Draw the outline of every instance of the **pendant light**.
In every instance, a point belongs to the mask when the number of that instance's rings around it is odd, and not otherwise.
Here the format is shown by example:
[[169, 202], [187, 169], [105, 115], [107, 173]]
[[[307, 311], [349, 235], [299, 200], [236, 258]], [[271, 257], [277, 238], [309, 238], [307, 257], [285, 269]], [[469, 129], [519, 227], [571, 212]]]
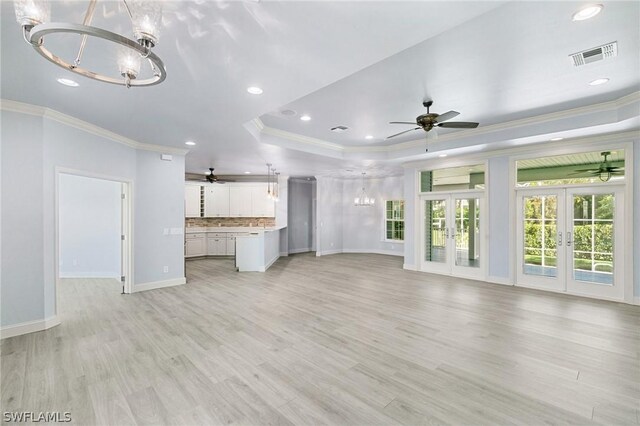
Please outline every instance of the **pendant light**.
[[272, 164], [271, 163], [267, 163], [267, 173], [268, 171], [267, 178], [267, 182], [268, 184], [267, 189], [268, 187], [267, 193], [267, 197], [268, 199], [272, 199], [271, 184], [271, 168]]
[[368, 196], [365, 190], [365, 177], [366, 173], [362, 171], [362, 187], [360, 191], [356, 196], [354, 200], [354, 206], [373, 206], [375, 203], [375, 199]]
[[274, 180], [274, 199], [276, 202], [279, 201], [279, 178], [280, 172], [275, 172], [274, 175], [275, 175]]

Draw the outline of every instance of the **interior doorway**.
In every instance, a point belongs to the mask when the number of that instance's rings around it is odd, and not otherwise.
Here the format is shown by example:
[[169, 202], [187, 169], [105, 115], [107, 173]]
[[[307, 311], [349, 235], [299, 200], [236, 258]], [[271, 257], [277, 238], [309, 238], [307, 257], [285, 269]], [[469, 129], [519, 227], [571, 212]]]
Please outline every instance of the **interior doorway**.
[[56, 286], [56, 304], [59, 305], [60, 287], [62, 281], [85, 284], [99, 283], [102, 291], [117, 293], [131, 293], [132, 286], [131, 263], [131, 207], [130, 202], [131, 184], [128, 180], [69, 170], [56, 170], [56, 232], [55, 236]]
[[316, 251], [316, 179], [312, 177], [297, 177], [293, 178], [289, 178], [288, 189], [288, 253], [291, 254]]

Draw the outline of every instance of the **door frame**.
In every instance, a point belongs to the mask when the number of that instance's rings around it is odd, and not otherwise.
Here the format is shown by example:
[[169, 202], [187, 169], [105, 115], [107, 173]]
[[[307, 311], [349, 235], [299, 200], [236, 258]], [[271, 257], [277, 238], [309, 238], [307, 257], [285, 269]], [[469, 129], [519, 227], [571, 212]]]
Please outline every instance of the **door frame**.
[[[417, 266], [419, 271], [470, 279], [479, 279], [486, 280], [488, 263], [487, 258], [487, 249], [486, 232], [488, 219], [487, 212], [486, 189], [463, 189], [465, 190], [422, 193], [418, 195], [418, 207], [419, 213], [418, 218], [420, 223], [419, 230], [419, 237], [417, 240], [418, 250], [418, 259]], [[447, 223], [447, 228], [456, 227], [455, 220], [455, 199], [478, 198], [480, 201], [480, 222], [479, 229], [480, 265], [478, 268], [455, 266], [455, 253], [452, 259], [449, 247], [445, 248], [447, 256], [447, 262], [439, 264], [436, 261], [429, 264], [437, 267], [434, 269], [425, 269], [425, 263], [424, 259], [425, 251], [424, 237], [425, 233], [425, 219], [424, 202], [428, 200], [444, 200], [451, 205], [449, 212], [453, 212], [454, 222], [450, 224], [450, 217], [446, 217]]]
[[[517, 203], [517, 161], [551, 156], [577, 154], [596, 151], [624, 149], [625, 153], [625, 176], [624, 183], [611, 183], [607, 182], [598, 184], [599, 188], [611, 185], [624, 185], [624, 224], [625, 228], [624, 239], [624, 246], [633, 248], [624, 252], [625, 270], [623, 271], [624, 287], [624, 298], [616, 301], [640, 306], [640, 297], [634, 297], [634, 234], [638, 232], [636, 228], [640, 225], [634, 226], [634, 192], [635, 168], [640, 166], [634, 162], [634, 149], [640, 149], [634, 142], [630, 142], [628, 136], [622, 141], [609, 138], [612, 140], [593, 139], [569, 141], [559, 144], [551, 143], [522, 149], [522, 151], [509, 156], [509, 180], [512, 186], [509, 199], [510, 216], [515, 219], [510, 221], [509, 258], [510, 265], [509, 284], [515, 285], [517, 277], [518, 258], [516, 253], [518, 236], [516, 231], [517, 221], [516, 213]], [[585, 186], [582, 184], [555, 186], [545, 186], [549, 189]], [[601, 299], [600, 297], [583, 294], [579, 296]], [[544, 147], [544, 156], [540, 153]]]
[[60, 255], [60, 214], [59, 210], [60, 176], [62, 174], [111, 181], [122, 184], [122, 192], [125, 196], [124, 201], [121, 205], [122, 212], [121, 223], [125, 244], [122, 244], [121, 257], [121, 268], [124, 272], [125, 280], [123, 286], [123, 293], [130, 294], [134, 286], [133, 267], [134, 263], [133, 252], [133, 179], [107, 175], [81, 170], [61, 167], [55, 167], [55, 171], [54, 234], [54, 269], [55, 315], [58, 315], [59, 309], [59, 294], [58, 287], [60, 279], [59, 257]]

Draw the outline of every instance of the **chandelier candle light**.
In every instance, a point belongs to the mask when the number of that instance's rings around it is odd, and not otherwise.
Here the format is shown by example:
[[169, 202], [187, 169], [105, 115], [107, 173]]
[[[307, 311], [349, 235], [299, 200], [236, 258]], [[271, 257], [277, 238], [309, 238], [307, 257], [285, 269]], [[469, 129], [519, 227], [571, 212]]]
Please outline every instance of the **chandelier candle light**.
[[364, 181], [366, 173], [364, 171], [362, 174], [362, 186], [361, 190], [357, 195], [354, 201], [355, 206], [373, 206], [375, 203], [375, 199], [368, 196], [365, 190], [365, 181]]
[[[132, 23], [132, 30], [135, 41], [116, 33], [92, 26], [97, 0], [90, 1], [82, 24], [61, 22], [49, 22], [51, 9], [49, 0], [14, 0], [14, 4], [17, 22], [22, 26], [24, 40], [46, 59], [63, 68], [80, 75], [100, 81], [127, 86], [148, 86], [161, 83], [166, 77], [166, 71], [163, 61], [151, 50], [158, 43], [158, 35], [162, 13], [162, 2], [150, 0], [122, 0]], [[120, 77], [112, 77], [80, 67], [88, 37], [95, 37], [119, 45], [121, 52], [120, 57], [114, 62], [118, 67]], [[57, 33], [69, 33], [82, 35], [76, 57], [72, 62], [57, 56], [45, 47], [45, 36]], [[151, 77], [138, 79], [143, 59], [149, 63], [151, 70]]]

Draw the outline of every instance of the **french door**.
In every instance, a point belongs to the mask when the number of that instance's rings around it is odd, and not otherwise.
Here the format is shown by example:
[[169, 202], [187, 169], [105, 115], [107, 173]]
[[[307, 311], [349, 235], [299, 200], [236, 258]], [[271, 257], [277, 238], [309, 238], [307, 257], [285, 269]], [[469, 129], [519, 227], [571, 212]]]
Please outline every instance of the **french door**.
[[484, 208], [483, 191], [469, 191], [452, 194], [441, 194], [435, 193], [421, 196], [421, 270], [430, 272], [475, 278], [484, 278], [484, 258], [482, 253], [484, 249], [481, 214]]
[[624, 288], [622, 280], [623, 267], [623, 188], [614, 186], [556, 189], [527, 188], [518, 190], [517, 201], [518, 216], [517, 220], [518, 252], [517, 276], [516, 285], [531, 287], [608, 299], [623, 300]]

